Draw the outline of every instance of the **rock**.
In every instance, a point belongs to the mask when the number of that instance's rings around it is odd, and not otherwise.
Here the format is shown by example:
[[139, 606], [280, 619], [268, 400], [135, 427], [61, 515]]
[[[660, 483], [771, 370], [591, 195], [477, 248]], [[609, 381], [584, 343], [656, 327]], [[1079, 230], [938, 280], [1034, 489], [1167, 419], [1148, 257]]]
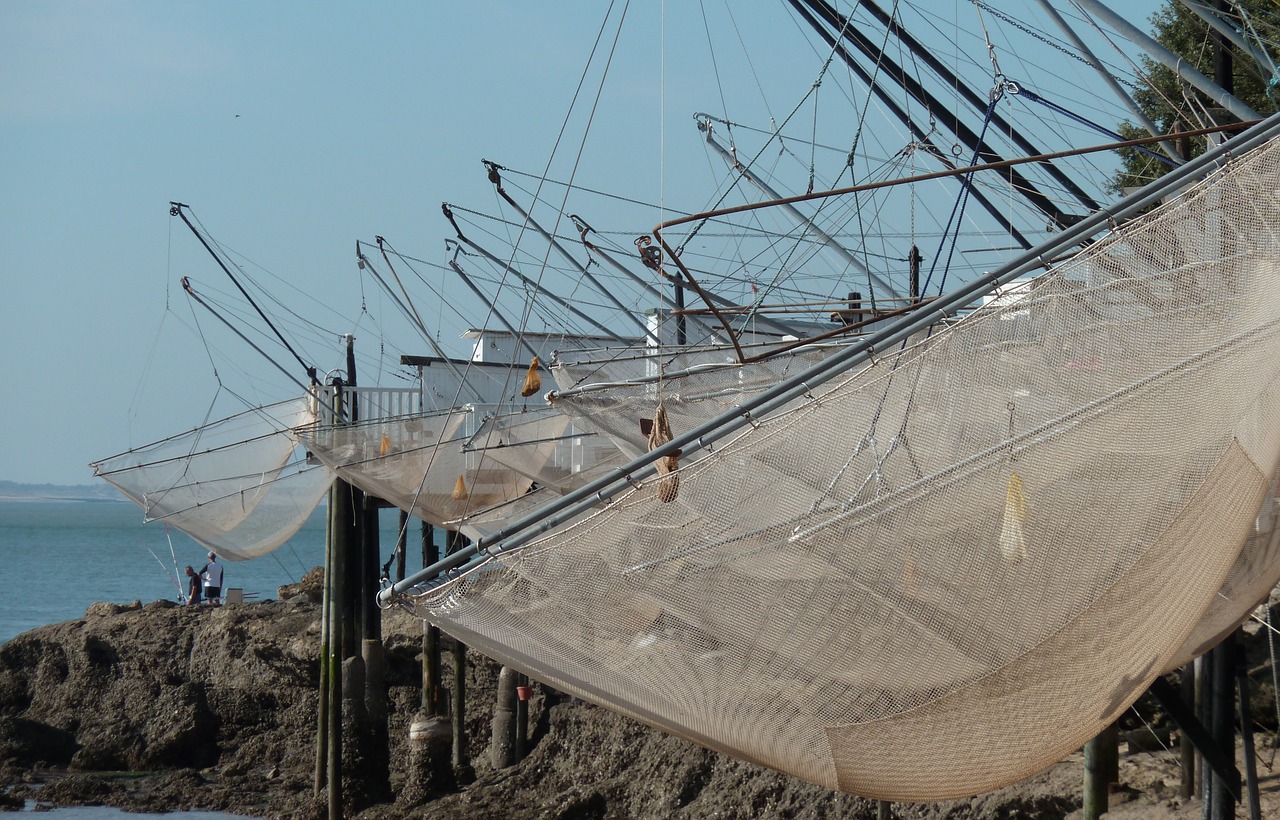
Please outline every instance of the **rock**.
[[321, 603], [323, 599], [324, 573], [323, 567], [315, 567], [304, 575], [297, 583], [280, 586], [278, 590], [278, 596], [280, 600], [290, 600], [301, 596], [312, 603]]
[[[0, 793], [61, 804], [99, 804], [152, 812], [199, 809], [252, 816], [327, 817], [325, 797], [313, 797], [319, 676], [318, 609], [304, 592], [287, 601], [267, 601], [214, 609], [153, 604], [142, 607], [93, 606], [82, 619], [27, 632], [0, 646]], [[486, 763], [499, 666], [473, 652], [468, 655], [466, 732], [473, 771], [453, 771], [449, 719], [417, 717], [417, 748], [410, 742], [410, 726], [421, 709], [422, 622], [396, 609], [383, 613], [391, 770], [395, 801], [362, 807], [360, 817], [536, 818], [553, 817], [686, 818], [830, 818], [874, 815], [875, 802], [832, 791], [701, 748], [536, 684], [530, 704], [530, 750], [525, 760], [498, 772]], [[1081, 761], [1063, 762], [1041, 776], [979, 798], [927, 806], [894, 805], [896, 817], [1005, 817], [1060, 818], [1080, 807]], [[1131, 790], [1125, 810], [1168, 811], [1169, 789], [1154, 785], [1177, 776], [1177, 753], [1161, 752], [1127, 756], [1121, 762], [1122, 779]], [[452, 680], [452, 656], [443, 652], [443, 678]], [[458, 778], [475, 781], [459, 790]]]
[[19, 717], [0, 717], [0, 760], [11, 761], [21, 766], [30, 767], [66, 766], [77, 751], [77, 745], [73, 735], [69, 732], [40, 722]]

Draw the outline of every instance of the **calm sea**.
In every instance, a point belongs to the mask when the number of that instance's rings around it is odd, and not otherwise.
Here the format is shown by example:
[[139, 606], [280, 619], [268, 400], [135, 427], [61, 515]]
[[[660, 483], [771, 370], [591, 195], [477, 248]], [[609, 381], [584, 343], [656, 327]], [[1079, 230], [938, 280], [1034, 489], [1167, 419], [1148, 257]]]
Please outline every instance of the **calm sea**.
[[[199, 569], [206, 561], [207, 550], [183, 534], [157, 523], [144, 524], [142, 509], [129, 502], [0, 501], [0, 643], [37, 626], [80, 618], [93, 602], [128, 603], [134, 601], [179, 600], [178, 580], [183, 567], [189, 564]], [[269, 555], [246, 562], [225, 562], [225, 587], [238, 587], [257, 600], [276, 598], [279, 585], [296, 582], [307, 570], [324, 563], [325, 511], [322, 506], [291, 540]], [[383, 561], [395, 546], [397, 512], [389, 509], [381, 514]]]

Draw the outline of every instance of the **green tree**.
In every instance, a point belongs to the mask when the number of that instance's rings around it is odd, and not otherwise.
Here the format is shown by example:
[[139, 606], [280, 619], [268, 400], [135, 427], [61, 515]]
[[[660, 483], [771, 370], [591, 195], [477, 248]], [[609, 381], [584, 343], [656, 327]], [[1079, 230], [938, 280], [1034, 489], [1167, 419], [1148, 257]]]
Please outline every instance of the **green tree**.
[[[1225, 116], [1210, 98], [1178, 78], [1175, 72], [1147, 57], [1142, 57], [1143, 73], [1150, 83], [1133, 94], [1137, 104], [1163, 134], [1209, 125]], [[1165, 6], [1151, 16], [1152, 36], [1171, 51], [1179, 55], [1211, 79], [1215, 79], [1215, 41], [1217, 36], [1206, 22], [1187, 8], [1180, 0], [1168, 0]], [[1233, 95], [1264, 116], [1277, 112], [1280, 86], [1274, 85], [1271, 65], [1260, 66], [1254, 58], [1234, 46], [1229, 46], [1232, 70]], [[1235, 0], [1226, 14], [1238, 31], [1243, 31], [1256, 49], [1266, 51], [1274, 65], [1280, 64], [1276, 57], [1276, 37], [1280, 32], [1280, 8], [1274, 0]], [[1143, 185], [1166, 172], [1169, 166], [1154, 157], [1133, 149], [1122, 149], [1122, 165], [1112, 185], [1117, 193], [1122, 187]], [[1117, 130], [1128, 139], [1150, 136], [1140, 125], [1125, 121]], [[1206, 150], [1205, 140], [1189, 140], [1183, 147], [1192, 157]], [[1213, 0], [1199, 0], [1206, 5], [1213, 5]]]

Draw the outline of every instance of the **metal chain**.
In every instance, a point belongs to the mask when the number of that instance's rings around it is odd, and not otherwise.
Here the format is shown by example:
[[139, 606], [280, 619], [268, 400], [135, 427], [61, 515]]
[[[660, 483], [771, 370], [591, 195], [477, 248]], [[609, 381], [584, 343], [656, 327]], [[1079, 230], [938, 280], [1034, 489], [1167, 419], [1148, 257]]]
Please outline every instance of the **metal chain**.
[[[974, 0], [974, 4], [980, 9], [987, 12], [1045, 44], [1092, 68], [1092, 64], [1082, 56], [986, 3], [979, 0]], [[1127, 79], [1108, 72], [1113, 79], [1133, 90], [1139, 90], [1142, 86]]]

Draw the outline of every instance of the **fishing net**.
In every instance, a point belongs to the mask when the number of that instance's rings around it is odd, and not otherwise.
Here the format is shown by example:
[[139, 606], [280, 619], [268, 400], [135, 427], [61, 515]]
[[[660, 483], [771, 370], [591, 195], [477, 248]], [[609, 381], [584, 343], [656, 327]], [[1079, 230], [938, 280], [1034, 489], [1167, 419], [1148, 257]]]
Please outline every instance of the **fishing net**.
[[[1272, 227], [1280, 224], [1280, 144], [1272, 143], [1231, 163], [1169, 205], [1126, 224], [1006, 300], [870, 362], [680, 461], [678, 492], [665, 504], [655, 478], [614, 495], [611, 502], [515, 550], [493, 554], [468, 573], [412, 598], [417, 612], [484, 652], [559, 687], [694, 741], [831, 787], [892, 801], [946, 799], [1000, 787], [1051, 765], [1106, 727], [1184, 650], [1250, 542], [1272, 573], [1276, 549], [1256, 530], [1280, 456], [1280, 244]], [[640, 419], [654, 417], [660, 393], [575, 405], [600, 431], [624, 431], [638, 448]], [[721, 370], [699, 389], [731, 397], [752, 368]], [[675, 396], [661, 394], [675, 435], [689, 422]]]
[[295, 535], [326, 495], [335, 477], [333, 471], [322, 464], [307, 463], [304, 453], [298, 452], [298, 458], [277, 472], [265, 489], [262, 499], [233, 527], [223, 532], [216, 532], [183, 525], [181, 513], [160, 519], [184, 531], [198, 542], [228, 561], [243, 561], [264, 556], [282, 545]]
[[1167, 667], [1167, 672], [1183, 666], [1213, 647], [1249, 617], [1259, 605], [1265, 603], [1271, 591], [1280, 581], [1280, 524], [1277, 520], [1276, 482], [1273, 478], [1270, 493], [1264, 501], [1256, 520], [1254, 530], [1205, 614], [1174, 659]]
[[627, 456], [635, 457], [649, 450], [647, 427], [655, 413], [659, 394], [674, 430], [686, 430], [713, 419], [736, 406], [744, 400], [819, 362], [838, 348], [814, 346], [776, 356], [748, 366], [728, 368], [721, 364], [696, 366], [683, 370], [680, 378], [604, 385], [587, 385], [551, 396], [552, 407], [580, 424], [590, 426], [606, 436]]
[[[592, 385], [638, 382], [654, 382], [666, 374], [690, 371], [714, 371], [737, 365], [737, 353], [732, 346], [713, 346], [701, 348], [664, 348], [635, 346], [627, 348], [609, 348], [563, 352], [557, 351], [551, 370], [559, 391], [573, 391]], [[761, 355], [781, 347], [778, 343], [767, 345], [744, 345], [742, 349], [745, 356]], [[803, 349], [808, 351], [821, 350], [823, 346], [810, 344]]]
[[480, 510], [514, 500], [528, 491], [532, 481], [487, 458], [483, 450], [463, 453], [462, 446], [470, 437], [465, 424], [475, 422], [475, 411], [468, 406], [453, 410], [348, 424], [318, 425], [302, 435], [309, 451], [350, 484], [436, 526], [445, 526]]
[[91, 464], [97, 474], [143, 508], [148, 521], [161, 520], [231, 560], [243, 560], [264, 555], [284, 543], [302, 526], [332, 481], [332, 472], [300, 463], [290, 466], [291, 459], [299, 458], [297, 428], [315, 422], [312, 399], [306, 397], [240, 413], [169, 438]]
[[485, 420], [476, 436], [463, 447], [464, 452], [479, 452], [482, 448], [486, 458], [534, 480], [540, 485], [561, 493], [575, 489], [621, 462], [622, 454], [610, 440], [552, 408], [542, 407], [522, 412], [494, 415]]

